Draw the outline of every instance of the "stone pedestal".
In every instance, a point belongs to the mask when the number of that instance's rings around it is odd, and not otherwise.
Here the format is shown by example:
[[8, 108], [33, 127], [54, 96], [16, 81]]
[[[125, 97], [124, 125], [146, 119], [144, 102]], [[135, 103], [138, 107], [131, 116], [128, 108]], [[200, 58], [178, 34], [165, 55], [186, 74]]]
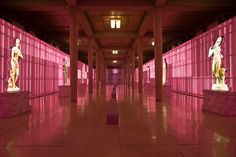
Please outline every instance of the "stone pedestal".
[[225, 91], [219, 91], [205, 90], [203, 91], [204, 95], [203, 106], [203, 110], [219, 114], [225, 116], [236, 116], [236, 92]]
[[70, 85], [61, 85], [63, 86], [59, 86], [59, 96], [64, 97], [70, 97], [71, 94]]
[[12, 117], [28, 111], [30, 111], [31, 107], [29, 105], [29, 92], [27, 91], [20, 91], [22, 92], [6, 93], [0, 93], [0, 117]]
[[163, 97], [166, 97], [171, 96], [171, 86], [169, 85], [163, 85], [162, 88], [162, 93]]

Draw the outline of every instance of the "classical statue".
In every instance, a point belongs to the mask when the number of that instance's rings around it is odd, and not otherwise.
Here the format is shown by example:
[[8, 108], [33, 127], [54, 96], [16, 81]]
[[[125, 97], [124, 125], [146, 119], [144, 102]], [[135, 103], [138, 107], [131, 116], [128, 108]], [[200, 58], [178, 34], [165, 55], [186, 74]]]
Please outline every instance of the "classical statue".
[[12, 48], [11, 55], [11, 63], [10, 78], [8, 80], [8, 87], [7, 91], [10, 92], [19, 91], [20, 89], [20, 88], [16, 86], [16, 83], [19, 76], [19, 60], [24, 58], [23, 57], [20, 49], [20, 39], [16, 39], [15, 44], [16, 45]]
[[63, 77], [64, 75], [63, 80], [64, 85], [67, 85], [68, 83], [67, 84], [68, 80], [68, 65], [65, 59], [63, 59], [64, 64], [63, 65]]
[[162, 85], [165, 85], [166, 84], [166, 80], [167, 74], [166, 75], [167, 71], [167, 63], [165, 58], [163, 62], [163, 68], [162, 66], [163, 69], [162, 74], [163, 72], [162, 77]]
[[219, 36], [216, 41], [214, 45], [210, 47], [208, 57], [211, 57], [213, 53], [213, 55], [212, 68], [213, 75], [215, 76], [216, 80], [216, 84], [213, 84], [212, 89], [212, 90], [227, 91], [228, 91], [228, 88], [226, 84], [225, 83], [225, 68], [222, 67], [222, 62], [221, 60], [223, 57], [221, 53], [221, 47], [223, 39], [223, 37]]

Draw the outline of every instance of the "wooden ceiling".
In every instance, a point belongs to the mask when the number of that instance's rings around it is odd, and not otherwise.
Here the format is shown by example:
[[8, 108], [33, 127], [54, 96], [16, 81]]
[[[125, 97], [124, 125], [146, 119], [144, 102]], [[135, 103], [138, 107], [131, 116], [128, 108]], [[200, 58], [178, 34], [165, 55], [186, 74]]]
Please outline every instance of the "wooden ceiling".
[[[118, 67], [126, 62], [127, 57], [131, 51], [136, 51], [136, 47], [135, 43], [137, 37], [141, 35], [144, 49], [144, 62], [153, 58], [154, 54], [151, 43], [153, 39], [152, 8], [158, 5], [162, 5], [163, 11], [163, 53], [175, 46], [195, 36], [197, 32], [205, 32], [210, 24], [223, 22], [236, 14], [236, 4], [235, 0], [160, 0], [39, 0], [0, 0], [0, 9], [1, 17], [15, 24], [20, 24], [25, 30], [34, 34], [38, 37], [56, 46], [69, 53], [69, 27], [70, 23], [69, 10], [69, 6], [76, 5], [79, 11], [79, 43], [78, 58], [87, 64], [88, 37], [93, 37], [96, 42], [96, 48], [95, 52], [101, 50], [103, 55], [107, 62], [109, 67]], [[121, 29], [110, 29], [110, 18], [117, 18], [121, 19]], [[111, 50], [118, 50], [118, 55], [113, 55]], [[115, 65], [112, 60], [119, 60]]]

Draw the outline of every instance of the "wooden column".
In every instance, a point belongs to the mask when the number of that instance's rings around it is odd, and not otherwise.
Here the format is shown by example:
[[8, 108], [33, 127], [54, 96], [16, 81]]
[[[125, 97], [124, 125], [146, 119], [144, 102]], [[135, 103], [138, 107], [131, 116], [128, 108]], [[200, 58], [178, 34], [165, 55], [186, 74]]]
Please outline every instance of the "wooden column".
[[96, 52], [96, 85], [97, 89], [99, 89], [100, 75], [100, 50]]
[[131, 70], [132, 84], [132, 90], [134, 90], [135, 80], [135, 76], [134, 78], [135, 72], [134, 74], [135, 70], [135, 51], [131, 51]]
[[155, 45], [154, 47], [155, 65], [155, 81], [156, 97], [156, 101], [162, 101], [162, 8], [160, 7], [155, 7], [153, 10], [153, 22], [154, 40]]
[[71, 100], [72, 102], [76, 102], [77, 100], [77, 65], [78, 67], [77, 62], [78, 54], [77, 49], [78, 31], [78, 18], [77, 7], [70, 7], [70, 78], [71, 96]]
[[140, 36], [137, 40], [137, 44], [138, 56], [138, 63], [139, 77], [139, 91], [141, 94], [142, 90], [142, 86], [143, 72], [143, 53], [142, 40]]
[[88, 55], [88, 63], [89, 69], [88, 73], [89, 77], [89, 93], [92, 93], [93, 91], [93, 40], [91, 37], [89, 40], [89, 45], [88, 50], [89, 48]]

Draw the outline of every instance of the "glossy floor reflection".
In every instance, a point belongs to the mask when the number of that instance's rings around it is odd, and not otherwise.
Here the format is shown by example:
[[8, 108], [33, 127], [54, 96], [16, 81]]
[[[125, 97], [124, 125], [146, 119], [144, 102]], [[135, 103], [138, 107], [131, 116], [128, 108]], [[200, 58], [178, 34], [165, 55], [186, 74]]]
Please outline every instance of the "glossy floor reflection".
[[132, 92], [125, 89], [121, 86], [117, 86], [117, 92], [119, 120], [119, 125], [106, 125], [107, 108], [110, 101], [112, 87], [108, 86], [91, 95], [87, 93], [87, 90], [79, 90], [78, 103], [70, 103], [69, 98], [60, 98], [57, 94], [38, 98], [31, 99], [30, 103], [32, 108], [32, 112], [11, 118], [4, 118], [0, 119], [0, 157], [68, 157], [152, 157], [156, 156], [165, 157], [236, 157], [236, 117], [224, 117], [202, 111], [202, 99], [175, 93], [172, 93], [171, 97], [165, 98], [163, 102], [155, 102], [154, 91], [144, 91], [141, 96], [137, 91]]

